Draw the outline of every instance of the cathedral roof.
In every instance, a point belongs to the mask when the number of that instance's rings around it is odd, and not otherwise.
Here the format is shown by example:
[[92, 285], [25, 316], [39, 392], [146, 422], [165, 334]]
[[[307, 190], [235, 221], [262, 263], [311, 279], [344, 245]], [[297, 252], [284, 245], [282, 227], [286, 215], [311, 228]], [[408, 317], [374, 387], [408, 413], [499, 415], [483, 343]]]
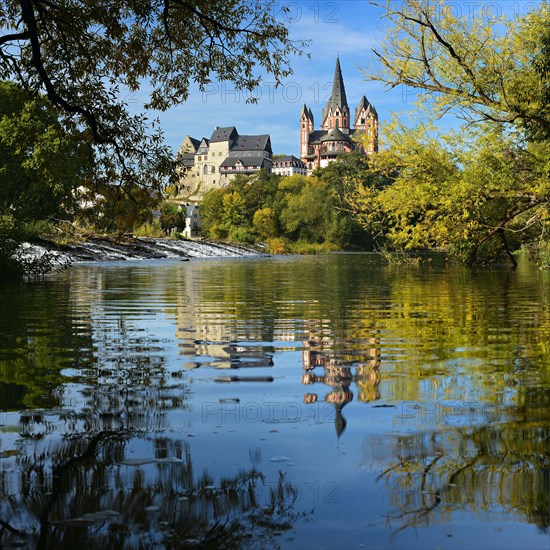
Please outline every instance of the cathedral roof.
[[364, 107], [367, 111], [370, 106], [370, 104], [367, 99], [365, 95], [363, 95], [355, 111], [355, 121], [359, 118], [360, 112]]
[[364, 95], [360, 101], [358, 106], [355, 111], [355, 120], [356, 122], [359, 117], [360, 113], [363, 107], [365, 108], [367, 115], [370, 111], [377, 119], [378, 115], [375, 107], [371, 104], [369, 102]]
[[320, 141], [327, 133], [327, 131], [325, 130], [313, 130], [315, 131], [309, 133], [309, 144], [313, 144]]
[[313, 121], [313, 114], [310, 108], [309, 109], [305, 103], [304, 104], [300, 114], [300, 118], [302, 118], [305, 114], [306, 119]]
[[338, 108], [342, 111], [345, 106], [349, 111], [345, 90], [339, 59], [337, 57], [332, 90], [330, 98], [323, 110], [322, 117], [324, 123], [331, 108], [333, 112]]
[[341, 132], [339, 128], [333, 128], [326, 133], [319, 141], [323, 143], [331, 141], [344, 141], [348, 142], [351, 141], [349, 137]]

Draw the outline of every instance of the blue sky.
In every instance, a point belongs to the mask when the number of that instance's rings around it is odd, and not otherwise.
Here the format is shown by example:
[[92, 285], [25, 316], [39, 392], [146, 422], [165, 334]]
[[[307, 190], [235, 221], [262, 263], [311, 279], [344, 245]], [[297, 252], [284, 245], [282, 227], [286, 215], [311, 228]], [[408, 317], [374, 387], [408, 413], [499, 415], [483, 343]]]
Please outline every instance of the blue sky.
[[[187, 134], [195, 138], [210, 137], [215, 126], [236, 126], [240, 134], [270, 134], [274, 153], [299, 154], [299, 118], [302, 105], [305, 101], [314, 113], [316, 128], [320, 125], [321, 111], [330, 94], [336, 58], [339, 54], [350, 109], [354, 110], [363, 94], [375, 105], [382, 121], [388, 119], [391, 110], [400, 104], [401, 92], [385, 93], [382, 84], [365, 82], [357, 66], [364, 66], [368, 62], [371, 46], [382, 37], [381, 11], [365, 1], [321, 1], [281, 0], [279, 6], [286, 5], [290, 11], [287, 18], [292, 39], [312, 40], [308, 50], [312, 58], [296, 57], [292, 62], [294, 74], [287, 79], [282, 87], [275, 90], [268, 75], [257, 93], [260, 97], [257, 104], [245, 103], [245, 96], [235, 94], [230, 83], [214, 83], [205, 94], [197, 88], [192, 89], [188, 101], [163, 113], [150, 113], [151, 117], [159, 117], [168, 144], [175, 152]], [[126, 98], [132, 110], [139, 110], [144, 102], [141, 96], [146, 90], [146, 86], [143, 91]]]
[[[390, 120], [393, 112], [405, 112], [411, 109], [415, 96], [401, 87], [387, 92], [381, 83], [366, 82], [358, 67], [366, 67], [373, 59], [371, 49], [381, 41], [384, 35], [383, 11], [365, 1], [344, 0], [330, 1], [280, 0], [280, 4], [289, 7], [288, 20], [291, 38], [311, 40], [308, 50], [312, 59], [301, 57], [293, 59], [294, 74], [286, 80], [282, 87], [275, 90], [268, 75], [257, 93], [260, 97], [257, 104], [246, 103], [243, 95], [236, 94], [229, 83], [214, 83], [205, 93], [194, 88], [187, 102], [158, 115], [168, 144], [176, 151], [186, 134], [196, 138], [209, 137], [215, 126], [236, 126], [240, 134], [270, 134], [274, 153], [299, 154], [299, 115], [304, 102], [313, 110], [316, 128], [320, 126], [321, 111], [330, 93], [337, 53], [340, 59], [348, 103], [353, 112], [363, 94], [377, 109], [381, 125]], [[451, 2], [457, 9], [466, 12], [478, 6], [505, 12], [516, 9], [518, 2], [464, 2]], [[138, 96], [128, 99], [137, 107], [142, 103]]]

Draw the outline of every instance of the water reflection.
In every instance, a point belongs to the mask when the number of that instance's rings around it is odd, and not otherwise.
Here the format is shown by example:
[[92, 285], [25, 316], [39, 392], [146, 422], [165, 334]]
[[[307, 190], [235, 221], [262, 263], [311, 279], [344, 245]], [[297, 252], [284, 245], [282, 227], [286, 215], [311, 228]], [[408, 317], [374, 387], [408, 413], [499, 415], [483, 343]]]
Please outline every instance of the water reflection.
[[[368, 402], [379, 399], [378, 387], [380, 383], [380, 338], [371, 338], [366, 342], [374, 347], [367, 350], [353, 352], [353, 347], [357, 345], [357, 341], [349, 342], [332, 340], [327, 338], [320, 338], [310, 337], [302, 342], [305, 349], [302, 353], [302, 361], [303, 367], [302, 384], [307, 385], [321, 383], [330, 387], [331, 391], [325, 395], [324, 402], [333, 404], [335, 409], [335, 425], [337, 436], [340, 437], [346, 428], [347, 422], [342, 414], [342, 410], [345, 405], [353, 400], [354, 395], [350, 387], [354, 382], [359, 391], [357, 399], [364, 402]], [[305, 393], [303, 402], [309, 404], [318, 402], [319, 398], [317, 393]], [[322, 376], [314, 372], [319, 366], [324, 370]]]
[[[397, 532], [410, 527], [451, 522], [453, 515], [468, 510], [490, 513], [493, 519], [513, 518], [517, 521], [526, 521], [537, 526], [543, 533], [547, 533], [550, 525], [550, 415], [547, 408], [544, 413], [521, 424], [505, 422], [482, 426], [401, 434], [364, 442], [364, 466], [381, 472], [377, 478], [388, 492], [390, 505], [387, 514], [391, 527]], [[548, 400], [550, 393], [546, 390], [544, 399]]]
[[[49, 412], [48, 418], [37, 412], [20, 419], [26, 431], [32, 422], [33, 433], [47, 433], [53, 423], [65, 434], [73, 435], [60, 441], [50, 439], [31, 454], [22, 449], [10, 459], [11, 465], [4, 464], [4, 475], [1, 481], [0, 522], [2, 547], [72, 548], [84, 544], [96, 548], [141, 547], [184, 547], [241, 548], [254, 531], [256, 541], [271, 546], [275, 534], [290, 529], [298, 518], [304, 517], [307, 513], [297, 511], [295, 487], [281, 474], [275, 487], [266, 487], [264, 474], [256, 466], [230, 477], [217, 477], [195, 471], [189, 444], [163, 437], [150, 437], [146, 433], [127, 430], [104, 430], [88, 435], [74, 431], [75, 414]], [[129, 457], [131, 448], [141, 444], [148, 450], [138, 457]]]
[[445, 526], [505, 523], [506, 540], [533, 547], [546, 539], [524, 531], [514, 539], [518, 525], [546, 530], [550, 524], [550, 370], [550, 275], [521, 266], [516, 272], [471, 272], [442, 264], [419, 270], [382, 266], [369, 256], [334, 256], [313, 258], [76, 268], [36, 284], [1, 288], [0, 337], [0, 546], [57, 547], [175, 547], [194, 544], [235, 547], [254, 546], [247, 533], [253, 533], [261, 546], [338, 547], [369, 543], [380, 548], [449, 546]]

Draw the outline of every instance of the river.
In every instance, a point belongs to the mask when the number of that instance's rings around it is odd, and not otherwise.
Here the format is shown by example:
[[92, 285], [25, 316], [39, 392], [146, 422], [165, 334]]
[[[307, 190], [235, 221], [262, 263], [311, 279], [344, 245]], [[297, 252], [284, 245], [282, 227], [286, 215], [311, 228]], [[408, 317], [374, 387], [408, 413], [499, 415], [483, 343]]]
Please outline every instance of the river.
[[169, 548], [192, 547], [232, 548], [549, 549], [550, 509], [550, 275], [523, 261], [517, 270], [501, 267], [473, 271], [436, 260], [418, 267], [385, 265], [373, 254], [335, 254], [323, 256], [128, 262], [78, 265], [40, 281], [0, 285], [0, 548]]

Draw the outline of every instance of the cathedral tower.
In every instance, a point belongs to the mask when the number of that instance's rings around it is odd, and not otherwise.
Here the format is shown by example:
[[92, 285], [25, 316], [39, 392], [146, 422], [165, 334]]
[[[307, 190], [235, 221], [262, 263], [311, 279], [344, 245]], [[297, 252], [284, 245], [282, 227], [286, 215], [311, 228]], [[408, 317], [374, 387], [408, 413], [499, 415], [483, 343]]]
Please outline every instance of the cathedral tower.
[[300, 116], [300, 159], [306, 163], [309, 175], [317, 168], [323, 168], [342, 154], [354, 151], [363, 154], [372, 155], [378, 151], [378, 115], [373, 105], [363, 95], [354, 113], [349, 110], [339, 58], [337, 56], [331, 95], [322, 112], [321, 128], [315, 131], [313, 113], [304, 103]]
[[339, 58], [337, 57], [333, 83], [332, 92], [330, 97], [322, 113], [322, 130], [328, 130], [338, 127], [343, 134], [349, 134], [350, 128], [350, 114], [346, 96], [344, 84], [340, 65]]
[[304, 104], [301, 112], [300, 119], [300, 158], [305, 157], [309, 152], [309, 137], [310, 133], [314, 131], [314, 121], [312, 111]]

